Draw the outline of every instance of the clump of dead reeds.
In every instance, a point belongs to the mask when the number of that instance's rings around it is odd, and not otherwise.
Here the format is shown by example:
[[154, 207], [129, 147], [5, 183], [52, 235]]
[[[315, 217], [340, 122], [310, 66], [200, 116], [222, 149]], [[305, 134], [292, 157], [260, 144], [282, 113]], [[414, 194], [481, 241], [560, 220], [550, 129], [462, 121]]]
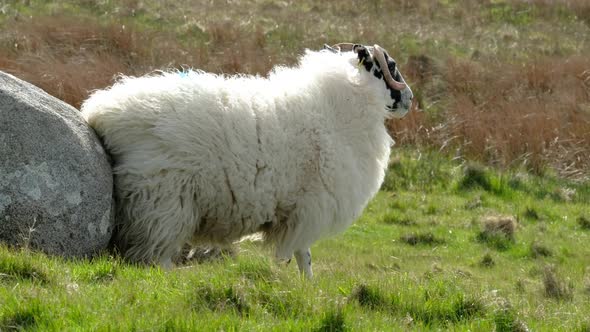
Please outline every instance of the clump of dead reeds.
[[479, 242], [484, 243], [498, 250], [505, 250], [511, 247], [515, 241], [515, 233], [517, 229], [517, 222], [515, 218], [511, 216], [488, 216], [483, 219], [481, 224], [483, 229], [480, 231], [476, 238]]
[[483, 227], [483, 232], [490, 235], [501, 235], [514, 240], [516, 230], [518, 225], [516, 219], [512, 216], [489, 216], [484, 219], [482, 223]]
[[561, 58], [543, 57], [525, 64], [511, 64], [497, 61], [491, 62], [453, 58], [442, 64], [433, 65], [427, 57], [409, 58], [406, 68], [410, 82], [417, 81], [418, 98], [417, 108], [425, 108], [429, 103], [439, 105], [430, 107], [430, 112], [436, 113], [415, 112], [407, 117], [388, 124], [398, 142], [431, 146], [458, 157], [480, 160], [490, 165], [501, 167], [523, 166], [534, 173], [543, 174], [548, 167], [554, 169], [562, 176], [576, 180], [590, 179], [590, 68], [590, 60], [586, 57], [572, 56]]
[[573, 297], [573, 285], [561, 279], [555, 270], [554, 266], [545, 266], [543, 273], [543, 278], [544, 292], [547, 297], [553, 298], [559, 300], [571, 300]]
[[207, 26], [204, 38], [209, 42], [191, 46], [184, 45], [174, 32], [140, 27], [115, 21], [101, 20], [95, 18], [60, 15], [38, 16], [33, 19], [19, 19], [0, 35], [0, 69], [36, 85], [40, 87], [50, 94], [78, 108], [91, 91], [111, 85], [117, 75], [143, 75], [155, 70], [188, 67], [193, 67], [220, 73], [266, 73], [272, 65], [272, 57], [265, 52], [263, 33], [256, 29], [252, 33], [230, 23], [214, 22]]

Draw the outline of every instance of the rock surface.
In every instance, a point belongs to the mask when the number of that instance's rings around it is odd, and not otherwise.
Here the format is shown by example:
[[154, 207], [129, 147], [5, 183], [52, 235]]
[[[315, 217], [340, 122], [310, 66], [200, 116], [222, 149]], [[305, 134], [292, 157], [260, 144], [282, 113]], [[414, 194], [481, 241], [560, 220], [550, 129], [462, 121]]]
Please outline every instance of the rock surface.
[[0, 241], [15, 246], [24, 246], [67, 257], [91, 256], [107, 246], [113, 230], [113, 219], [112, 176], [110, 164], [97, 136], [80, 115], [76, 109], [49, 95], [40, 89], [8, 74], [0, 72]]

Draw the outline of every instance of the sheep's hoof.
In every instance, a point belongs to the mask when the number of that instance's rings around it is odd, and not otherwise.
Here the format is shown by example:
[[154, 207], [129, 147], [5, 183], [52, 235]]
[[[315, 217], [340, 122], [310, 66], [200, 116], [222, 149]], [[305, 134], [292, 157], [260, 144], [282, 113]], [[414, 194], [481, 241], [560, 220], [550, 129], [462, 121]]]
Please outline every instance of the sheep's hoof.
[[311, 279], [313, 276], [312, 268], [311, 263], [311, 252], [309, 248], [301, 250], [297, 250], [295, 253], [295, 256], [298, 266], [300, 273], [302, 273], [307, 279]]

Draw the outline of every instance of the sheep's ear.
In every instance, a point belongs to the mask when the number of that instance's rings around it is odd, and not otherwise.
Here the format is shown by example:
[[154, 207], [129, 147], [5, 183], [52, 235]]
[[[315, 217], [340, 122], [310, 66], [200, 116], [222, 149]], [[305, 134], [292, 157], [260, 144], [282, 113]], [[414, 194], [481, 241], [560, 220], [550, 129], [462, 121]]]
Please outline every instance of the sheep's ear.
[[373, 66], [373, 61], [368, 49], [365, 47], [361, 45], [355, 45], [353, 48], [357, 55], [359, 63], [359, 65], [362, 65], [368, 71], [370, 71]]
[[338, 53], [338, 51], [330, 46], [326, 44], [324, 44], [323, 48], [324, 50], [328, 50], [334, 53]]

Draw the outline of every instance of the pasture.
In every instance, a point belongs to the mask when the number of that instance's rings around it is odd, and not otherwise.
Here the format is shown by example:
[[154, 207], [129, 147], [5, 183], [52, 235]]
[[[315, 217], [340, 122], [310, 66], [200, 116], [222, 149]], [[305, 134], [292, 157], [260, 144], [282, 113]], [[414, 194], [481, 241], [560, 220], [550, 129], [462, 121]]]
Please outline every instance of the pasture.
[[257, 242], [242, 242], [236, 256], [222, 256], [202, 262], [193, 261], [172, 271], [132, 265], [107, 252], [93, 260], [64, 260], [28, 250], [25, 235], [21, 249], [0, 247], [0, 330], [176, 331], [181, 330], [299, 330], [340, 331], [351, 330], [590, 331], [590, 148], [590, 5], [581, 0], [485, 1], [466, 0], [388, 1], [169, 1], [0, 1], [0, 68], [35, 84], [78, 108], [91, 89], [106, 87], [117, 73], [140, 75], [161, 68], [194, 67], [214, 72], [264, 74], [275, 64], [292, 64], [304, 49], [344, 41], [380, 44], [394, 56], [416, 96], [416, 107], [408, 117], [387, 123], [396, 142], [383, 187], [356, 223], [343, 234], [319, 242], [313, 247], [315, 279], [308, 281], [300, 276], [295, 265], [279, 266], [272, 260], [272, 253]]

